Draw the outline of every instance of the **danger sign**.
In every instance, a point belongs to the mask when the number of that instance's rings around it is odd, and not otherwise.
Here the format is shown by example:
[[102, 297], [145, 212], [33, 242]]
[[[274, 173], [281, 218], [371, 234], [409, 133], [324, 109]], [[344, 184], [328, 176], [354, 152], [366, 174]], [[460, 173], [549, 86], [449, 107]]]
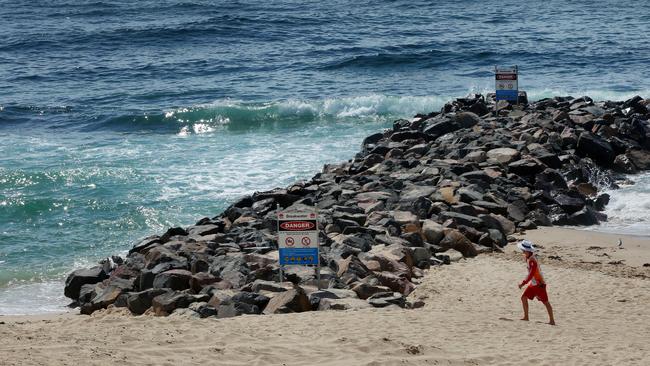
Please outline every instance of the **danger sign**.
[[517, 103], [518, 99], [518, 69], [517, 65], [512, 67], [504, 68], [495, 67], [496, 95], [496, 101], [505, 100], [510, 102]]
[[318, 225], [316, 213], [312, 211], [283, 211], [278, 213], [278, 241], [280, 265], [319, 265]]

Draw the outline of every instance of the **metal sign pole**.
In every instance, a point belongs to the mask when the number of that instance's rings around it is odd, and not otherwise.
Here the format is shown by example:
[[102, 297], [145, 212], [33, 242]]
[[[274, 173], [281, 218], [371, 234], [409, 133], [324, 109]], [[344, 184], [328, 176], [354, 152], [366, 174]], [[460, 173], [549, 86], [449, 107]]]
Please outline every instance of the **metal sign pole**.
[[[317, 286], [318, 290], [321, 290], [321, 280], [320, 269], [321, 265], [320, 260], [320, 235], [317, 235], [317, 242], [316, 240], [318, 250], [317, 253], [317, 265], [316, 269], [317, 281]], [[318, 221], [316, 221], [316, 228], [318, 233], [319, 233], [318, 228]]]
[[[279, 250], [279, 246], [280, 238], [279, 240], [280, 224], [280, 220], [279, 216], [280, 210], [280, 205], [276, 203], [276, 218], [277, 232], [278, 252]], [[282, 283], [283, 281], [283, 266], [279, 260], [279, 282]]]
[[[494, 114], [495, 118], [498, 117], [498, 99], [496, 93], [496, 87], [495, 89], [495, 99]], [[495, 86], [496, 84], [496, 80], [498, 71], [498, 67], [496, 64], [494, 69], [495, 75]]]
[[516, 95], [516, 105], [519, 106], [519, 90], [518, 86], [519, 80], [518, 69], [518, 65], [515, 65], [514, 68], [517, 82]]

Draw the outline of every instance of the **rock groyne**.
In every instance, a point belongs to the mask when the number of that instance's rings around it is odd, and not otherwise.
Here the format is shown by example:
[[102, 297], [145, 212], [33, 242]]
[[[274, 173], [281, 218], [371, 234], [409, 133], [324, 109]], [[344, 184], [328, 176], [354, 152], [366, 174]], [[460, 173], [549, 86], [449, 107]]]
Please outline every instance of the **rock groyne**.
[[[625, 178], [624, 174], [650, 169], [650, 103], [639, 96], [623, 102], [595, 102], [589, 98], [558, 97], [515, 106], [476, 94], [447, 103], [441, 111], [394, 122], [393, 128], [367, 137], [355, 158], [345, 163], [326, 165], [313, 179], [240, 198], [217, 217], [200, 219], [194, 226], [171, 228], [161, 235], [150, 236], [136, 243], [125, 258], [108, 257], [96, 267], [74, 271], [66, 280], [65, 293], [85, 315], [108, 306], [126, 307], [134, 314], [152, 313], [164, 315], [185, 313], [197, 317], [228, 317], [243, 314], [262, 314], [391, 306], [416, 307], [422, 304], [406, 300], [425, 269], [506, 246], [516, 231], [554, 225], [594, 225], [607, 219], [602, 211], [610, 198], [600, 190], [616, 187], [616, 182]], [[318, 291], [314, 269], [300, 266], [286, 267], [286, 282], [277, 282], [279, 273], [276, 236], [276, 205], [284, 209], [316, 207], [320, 213], [322, 281], [328, 289]]]

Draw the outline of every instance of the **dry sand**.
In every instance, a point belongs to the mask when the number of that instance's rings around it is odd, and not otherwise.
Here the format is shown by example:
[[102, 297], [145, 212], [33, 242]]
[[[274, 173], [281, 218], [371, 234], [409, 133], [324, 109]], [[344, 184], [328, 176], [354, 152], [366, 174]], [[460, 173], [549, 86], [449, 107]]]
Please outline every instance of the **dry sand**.
[[503, 254], [484, 255], [477, 258], [430, 270], [412, 297], [425, 299], [426, 307], [415, 310], [389, 309], [371, 309], [341, 312], [320, 312], [267, 316], [246, 316], [221, 320], [124, 316], [122, 312], [114, 309], [90, 317], [77, 315], [0, 317], [0, 365], [104, 365], [108, 364], [171, 365], [522, 365], [650, 365], [650, 268], [641, 265], [650, 261], [650, 239], [623, 237], [625, 250], [615, 249], [618, 237], [588, 232], [560, 229], [542, 229], [525, 235], [545, 248], [539, 257], [547, 280], [550, 300], [555, 309], [557, 326], [548, 326], [544, 307], [535, 300], [531, 305], [531, 322], [520, 321], [521, 311], [517, 284], [525, 275], [525, 265], [520, 255], [510, 248]]

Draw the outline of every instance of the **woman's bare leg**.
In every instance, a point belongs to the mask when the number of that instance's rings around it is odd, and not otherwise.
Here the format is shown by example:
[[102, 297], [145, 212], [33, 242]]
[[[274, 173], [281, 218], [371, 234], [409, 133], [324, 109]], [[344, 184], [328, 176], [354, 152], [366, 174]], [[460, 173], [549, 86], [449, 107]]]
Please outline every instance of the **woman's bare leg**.
[[553, 312], [552, 306], [551, 306], [550, 302], [546, 302], [542, 303], [544, 304], [547, 310], [549, 317], [549, 324], [551, 325], [555, 325], [554, 317]]
[[529, 310], [528, 299], [526, 296], [522, 295], [521, 298], [524, 314], [523, 318], [520, 320], [528, 321], [529, 319]]

